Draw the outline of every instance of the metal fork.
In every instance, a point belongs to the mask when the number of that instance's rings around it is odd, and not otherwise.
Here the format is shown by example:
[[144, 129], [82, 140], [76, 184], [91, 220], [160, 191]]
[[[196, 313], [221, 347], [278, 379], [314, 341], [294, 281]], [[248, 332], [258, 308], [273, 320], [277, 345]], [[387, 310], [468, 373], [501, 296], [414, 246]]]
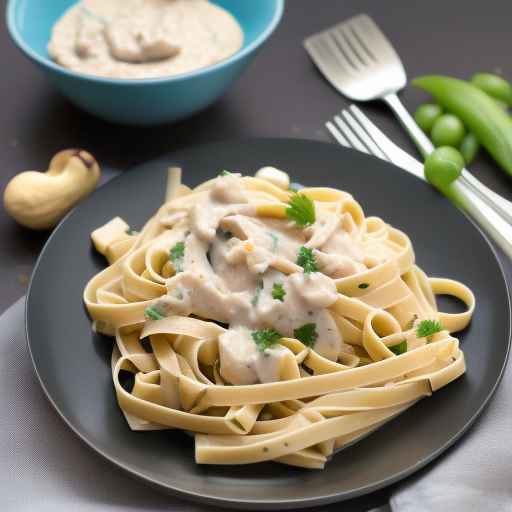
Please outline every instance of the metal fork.
[[[434, 148], [430, 140], [419, 127], [403, 105], [396, 93], [406, 85], [407, 79], [401, 60], [391, 44], [372, 19], [364, 13], [309, 37], [304, 42], [305, 48], [314, 62], [326, 78], [338, 91], [352, 100], [365, 101], [380, 99], [387, 103], [417, 146], [421, 154], [425, 157], [432, 152]], [[466, 170], [462, 170], [463, 181], [501, 214], [505, 218], [512, 223], [512, 203], [487, 187]]]
[[[394, 164], [418, 178], [424, 180], [423, 164], [396, 145], [356, 106], [352, 105], [347, 110], [343, 110], [340, 115], [335, 116], [334, 120], [326, 123], [327, 128], [340, 145], [367, 153]], [[494, 209], [490, 206], [463, 181], [459, 180], [456, 184], [469, 200], [460, 205], [461, 209], [487, 233], [502, 249], [512, 259], [512, 225]], [[488, 219], [489, 223], [482, 224], [481, 219], [482, 215]]]

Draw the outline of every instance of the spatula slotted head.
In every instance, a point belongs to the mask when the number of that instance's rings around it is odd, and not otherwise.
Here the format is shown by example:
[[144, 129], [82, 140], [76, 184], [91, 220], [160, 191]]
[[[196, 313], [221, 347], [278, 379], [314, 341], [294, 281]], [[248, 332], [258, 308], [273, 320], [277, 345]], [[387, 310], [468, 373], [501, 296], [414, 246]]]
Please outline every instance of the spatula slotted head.
[[401, 60], [389, 41], [371, 18], [365, 14], [361, 14], [307, 38], [304, 42], [304, 47], [318, 68], [327, 79], [338, 91], [352, 100], [365, 101], [379, 98], [387, 94], [396, 92], [404, 87], [407, 79]]

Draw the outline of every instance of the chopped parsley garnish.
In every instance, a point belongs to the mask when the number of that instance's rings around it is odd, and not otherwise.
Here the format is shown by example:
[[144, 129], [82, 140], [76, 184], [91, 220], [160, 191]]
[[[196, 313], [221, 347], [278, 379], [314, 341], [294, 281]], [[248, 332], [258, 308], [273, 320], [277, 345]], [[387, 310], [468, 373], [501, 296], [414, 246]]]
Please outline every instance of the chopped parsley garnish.
[[273, 286], [272, 291], [272, 295], [273, 299], [280, 300], [278, 301], [284, 302], [284, 298], [286, 294], [286, 292], [284, 289], [283, 284], [279, 283], [274, 283]]
[[314, 255], [313, 250], [305, 247], [301, 246], [298, 253], [298, 257], [296, 263], [304, 269], [304, 273], [306, 274], [319, 271], [318, 269]]
[[404, 340], [398, 344], [386, 347], [390, 350], [396, 355], [400, 355], [407, 352], [408, 348], [407, 344], [407, 340]]
[[232, 174], [231, 172], [226, 170], [222, 170], [219, 175], [222, 176], [227, 176]]
[[279, 238], [275, 233], [268, 231], [267, 234], [271, 239], [272, 240], [271, 251], [275, 253], [277, 250], [279, 242]]
[[257, 283], [256, 290], [255, 294], [251, 300], [251, 303], [253, 307], [257, 306], [263, 287], [263, 281], [261, 280], [260, 279]]
[[262, 352], [276, 344], [277, 344], [282, 337], [282, 335], [276, 331], [272, 329], [264, 329], [262, 330], [252, 331], [251, 335], [254, 341], [257, 346], [258, 350]]
[[443, 327], [441, 323], [435, 320], [424, 320], [419, 323], [416, 329], [416, 335], [418, 338], [429, 337], [443, 330]]
[[185, 246], [184, 242], [178, 242], [172, 249], [171, 247], [169, 258], [173, 265], [175, 269], [176, 273], [183, 272], [183, 262], [184, 258]]
[[298, 193], [294, 193], [286, 210], [286, 214], [289, 219], [295, 222], [296, 225], [300, 227], [305, 227], [314, 223], [316, 219], [314, 203], [310, 198], [303, 194]]
[[316, 323], [310, 323], [304, 325], [299, 328], [294, 330], [294, 337], [305, 345], [309, 347], [313, 347], [318, 337], [318, 333], [316, 331]]
[[151, 306], [150, 306], [145, 309], [144, 314], [147, 319], [154, 320], [160, 320], [166, 317], [160, 313], [155, 307]]
[[358, 288], [361, 289], [367, 289], [370, 285], [367, 283], [362, 283], [358, 285]]

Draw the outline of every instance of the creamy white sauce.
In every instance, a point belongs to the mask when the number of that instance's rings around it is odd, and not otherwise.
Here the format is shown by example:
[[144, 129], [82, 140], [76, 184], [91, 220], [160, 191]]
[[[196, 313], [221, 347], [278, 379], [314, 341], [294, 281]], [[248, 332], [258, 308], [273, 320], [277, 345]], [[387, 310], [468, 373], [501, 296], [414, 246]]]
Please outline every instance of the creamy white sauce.
[[[337, 294], [334, 282], [328, 277], [318, 272], [306, 275], [302, 273], [285, 276], [276, 272], [265, 282], [264, 289], [257, 308], [257, 315], [264, 324], [270, 325], [283, 335], [289, 337], [294, 337], [294, 330], [308, 324], [315, 324], [315, 329], [318, 336], [314, 345], [314, 350], [328, 359], [336, 360], [340, 352], [342, 340], [335, 323], [326, 308], [333, 304], [337, 299]], [[282, 283], [286, 294], [283, 302], [273, 299], [271, 293], [274, 281]]]
[[[273, 329], [285, 337], [296, 337], [297, 330], [309, 324], [315, 326], [311, 347], [322, 356], [334, 361], [344, 352], [350, 353], [328, 309], [338, 298], [334, 279], [354, 274], [366, 269], [361, 235], [356, 226], [338, 213], [322, 212], [318, 223], [311, 229], [299, 229], [290, 225], [287, 220], [258, 218], [254, 207], [249, 203], [242, 179], [237, 175], [230, 174], [216, 179], [206, 198], [193, 206], [187, 214], [190, 231], [185, 237], [185, 252], [182, 271], [167, 281], [168, 294], [157, 301], [155, 306], [166, 314], [194, 315], [219, 322], [227, 328], [219, 340], [220, 371], [223, 378], [233, 384], [249, 384], [279, 380], [283, 358], [291, 353], [288, 349], [278, 344], [264, 351], [259, 349], [251, 333], [260, 329]], [[278, 258], [294, 263], [302, 245], [316, 247], [313, 252], [320, 271], [306, 274], [295, 264], [293, 273], [286, 275], [273, 266]], [[282, 301], [272, 295], [276, 284], [285, 292]]]
[[253, 273], [248, 271], [245, 259], [245, 253], [239, 239], [233, 238], [227, 240], [221, 235], [212, 242], [209, 254], [212, 267], [215, 269], [215, 273], [222, 281], [229, 292], [239, 292], [256, 289], [258, 282], [258, 276]]
[[247, 204], [248, 200], [247, 195], [240, 182], [239, 175], [232, 174], [228, 174], [218, 179], [209, 193], [208, 200], [200, 203], [193, 206], [190, 214], [191, 226], [192, 231], [201, 239], [207, 241], [211, 241], [215, 238], [218, 227], [221, 220], [228, 215], [239, 211], [247, 214], [251, 214], [255, 213], [254, 208]]
[[290, 350], [281, 346], [276, 346], [260, 352], [252, 338], [250, 330], [244, 327], [238, 326], [227, 331], [219, 337], [220, 369], [221, 376], [229, 382], [241, 385], [278, 381], [280, 377], [281, 361], [285, 354]]
[[365, 253], [359, 232], [355, 229], [352, 233], [341, 228], [332, 231], [332, 232], [318, 248], [324, 252], [344, 255], [356, 262], [363, 262], [365, 257]]
[[337, 212], [333, 214], [331, 213], [325, 212], [321, 215], [319, 215], [314, 227], [311, 230], [313, 235], [305, 245], [309, 248], [319, 248], [326, 244], [329, 240], [341, 226], [342, 218]]
[[224, 9], [205, 0], [83, 0], [66, 12], [54, 26], [48, 48], [50, 56], [62, 66], [84, 73], [107, 77], [135, 79], [161, 77], [184, 73], [208, 66], [227, 58], [238, 51], [243, 43], [243, 32], [235, 18]]
[[360, 272], [366, 270], [366, 265], [344, 254], [332, 253], [326, 253], [315, 249], [313, 252], [320, 270], [334, 279], [346, 277]]

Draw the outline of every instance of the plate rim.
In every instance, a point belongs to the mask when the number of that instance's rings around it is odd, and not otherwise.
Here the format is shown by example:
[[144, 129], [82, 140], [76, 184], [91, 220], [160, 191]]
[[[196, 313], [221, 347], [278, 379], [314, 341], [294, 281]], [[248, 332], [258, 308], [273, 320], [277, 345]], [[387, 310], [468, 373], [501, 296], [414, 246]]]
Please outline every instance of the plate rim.
[[[85, 206], [81, 203], [66, 214], [49, 236], [38, 256], [32, 272], [25, 298], [25, 311], [24, 315], [26, 344], [34, 372], [46, 398], [58, 415], [76, 436], [86, 444], [92, 451], [123, 471], [127, 475], [142, 481], [152, 487], [176, 497], [214, 506], [222, 506], [232, 509], [259, 510], [263, 506], [271, 510], [286, 510], [330, 504], [364, 496], [389, 486], [419, 471], [459, 441], [464, 434], [471, 428], [490, 402], [502, 380], [510, 356], [512, 341], [512, 300], [510, 294], [510, 288], [503, 265], [496, 249], [479, 226], [463, 212], [457, 209], [476, 230], [490, 250], [497, 265], [504, 284], [507, 297], [508, 321], [508, 332], [506, 353], [497, 378], [488, 394], [468, 421], [448, 441], [412, 466], [382, 480], [350, 490], [319, 496], [294, 499], [235, 499], [222, 497], [186, 490], [157, 481], [139, 472], [115, 457], [109, 455], [86, 438], [66, 417], [50, 394], [40, 374], [32, 351], [29, 332], [29, 304], [35, 277], [47, 249], [60, 229], [76, 211]], [[188, 145], [139, 163], [120, 173], [96, 189], [86, 200], [93, 196], [104, 187], [112, 186], [127, 173], [134, 172], [140, 167], [174, 154], [221, 144], [229, 144], [279, 142], [311, 143], [335, 147], [342, 152], [352, 151], [359, 152], [351, 148], [345, 148], [329, 142], [299, 138], [277, 137], [248, 137], [244, 138], [232, 138], [198, 144]], [[402, 172], [408, 173], [393, 163], [386, 162]], [[371, 155], [363, 154], [365, 158], [381, 160]]]

